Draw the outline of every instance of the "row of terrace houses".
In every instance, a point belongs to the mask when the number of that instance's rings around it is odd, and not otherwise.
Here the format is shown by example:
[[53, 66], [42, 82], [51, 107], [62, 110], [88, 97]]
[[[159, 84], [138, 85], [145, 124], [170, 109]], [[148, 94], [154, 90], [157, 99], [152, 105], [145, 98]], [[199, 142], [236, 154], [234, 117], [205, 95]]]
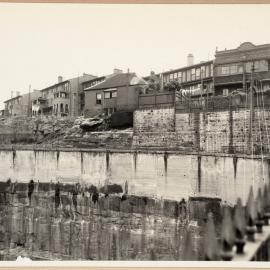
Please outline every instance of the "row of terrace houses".
[[[214, 96], [227, 96], [234, 92], [245, 91], [249, 89], [252, 67], [254, 67], [254, 71], [252, 75], [260, 85], [260, 89], [267, 92], [270, 88], [270, 44], [260, 45], [255, 45], [250, 42], [244, 42], [234, 49], [226, 50], [216, 50], [215, 59], [198, 63], [194, 63], [194, 58], [192, 54], [187, 55], [187, 66], [157, 74], [151, 73], [151, 75], [143, 78], [138, 77], [136, 73], [130, 72], [125, 73], [118, 69], [114, 69], [112, 74], [100, 76], [99, 77], [84, 73], [83, 75], [75, 78], [65, 80], [59, 75], [57, 83], [40, 90], [23, 95], [18, 94], [17, 96], [5, 101], [5, 110], [0, 112], [3, 115], [32, 115], [79, 116], [83, 115], [88, 116], [92, 116], [103, 113], [109, 115], [116, 111], [132, 111], [141, 107], [140, 104], [151, 106], [158, 103], [163, 104], [176, 102], [174, 93], [166, 94], [166, 86], [174, 80], [180, 84], [182, 93], [188, 93], [191, 98]], [[148, 90], [151, 81], [159, 85], [158, 90], [153, 90], [152, 97], [146, 94]]]
[[113, 73], [108, 75], [99, 77], [87, 74], [75, 78], [64, 80], [62, 76], [58, 76], [58, 82], [46, 88], [22, 95], [18, 94], [14, 97], [5, 101], [5, 109], [1, 114], [8, 116], [28, 116], [51, 115], [61, 117], [67, 116], [74, 117], [85, 115], [88, 116], [94, 116], [98, 114], [104, 114], [109, 115], [116, 111], [134, 111], [138, 106], [138, 97], [140, 93], [143, 93], [147, 83], [135, 73], [131, 72], [123, 73], [122, 70], [114, 69]]
[[195, 98], [197, 97], [219, 95], [227, 96], [236, 91], [245, 91], [249, 88], [252, 66], [254, 66], [254, 78], [261, 84], [261, 88], [265, 91], [270, 89], [270, 44], [259, 45], [255, 45], [250, 42], [243, 42], [238, 48], [227, 50], [216, 50], [215, 59], [194, 64], [194, 59], [192, 54], [189, 54], [187, 60], [187, 66], [157, 74], [152, 74], [144, 78], [146, 81], [153, 80], [159, 80], [160, 85], [160, 89], [164, 89], [165, 85], [173, 81], [179, 82], [183, 93], [190, 93], [191, 96]]

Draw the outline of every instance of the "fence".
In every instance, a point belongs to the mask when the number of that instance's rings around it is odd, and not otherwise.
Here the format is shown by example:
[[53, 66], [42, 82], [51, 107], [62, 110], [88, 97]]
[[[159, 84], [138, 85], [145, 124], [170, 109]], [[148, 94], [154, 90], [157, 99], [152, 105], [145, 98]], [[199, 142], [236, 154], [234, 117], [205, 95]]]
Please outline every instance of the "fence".
[[[220, 96], [201, 97], [197, 98], [183, 97], [180, 96], [176, 99], [175, 106], [177, 110], [191, 111], [195, 110], [204, 111], [231, 110], [229, 109], [234, 110], [242, 108], [249, 108], [250, 103], [249, 99], [246, 95], [242, 95], [238, 94], [240, 95]], [[268, 95], [260, 94], [255, 94], [253, 100], [254, 107], [266, 108], [270, 108], [270, 100]]]
[[[246, 207], [242, 205], [241, 199], [238, 199], [236, 206], [232, 208], [228, 206], [223, 206], [221, 232], [220, 237], [215, 236], [217, 230], [212, 213], [208, 214], [207, 222], [205, 226], [203, 244], [204, 242], [204, 260], [211, 261], [223, 260], [226, 261], [270, 261], [270, 228], [269, 224], [270, 212], [270, 193], [269, 186], [265, 185], [262, 193], [260, 188], [256, 197], [254, 199], [253, 188], [251, 187]], [[187, 230], [185, 238], [187, 250], [185, 252], [185, 260], [195, 260], [191, 246], [190, 232]]]
[[140, 95], [138, 100], [139, 108], [143, 108], [160, 106], [173, 105], [175, 102], [175, 93], [173, 92], [161, 92], [163, 93], [148, 94]]

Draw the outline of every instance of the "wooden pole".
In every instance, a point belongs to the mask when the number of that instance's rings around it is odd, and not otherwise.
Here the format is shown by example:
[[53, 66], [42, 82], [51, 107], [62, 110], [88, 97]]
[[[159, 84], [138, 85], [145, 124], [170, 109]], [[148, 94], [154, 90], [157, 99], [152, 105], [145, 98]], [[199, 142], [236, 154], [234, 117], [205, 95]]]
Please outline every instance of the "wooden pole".
[[253, 95], [254, 83], [253, 74], [254, 76], [254, 64], [253, 62], [251, 71], [250, 86], [250, 90], [249, 94], [250, 98], [249, 102], [250, 112], [250, 121], [249, 130], [250, 148], [253, 153], [252, 136], [253, 121], [254, 113], [254, 99]]
[[31, 85], [29, 85], [28, 101], [27, 116], [30, 117], [31, 115], [31, 107], [30, 103], [31, 99], [30, 100], [31, 90]]

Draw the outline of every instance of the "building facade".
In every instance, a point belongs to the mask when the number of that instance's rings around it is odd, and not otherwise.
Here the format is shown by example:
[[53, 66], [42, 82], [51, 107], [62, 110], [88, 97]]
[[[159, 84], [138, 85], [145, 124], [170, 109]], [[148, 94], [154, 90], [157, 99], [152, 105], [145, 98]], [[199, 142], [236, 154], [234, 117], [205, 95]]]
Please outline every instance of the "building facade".
[[235, 91], [241, 91], [245, 92], [249, 88], [252, 68], [254, 65], [254, 72], [252, 75], [259, 83], [263, 91], [270, 89], [270, 72], [269, 68], [270, 60], [270, 44], [260, 45], [255, 45], [250, 42], [245, 42], [235, 49], [226, 50], [220, 51], [216, 51], [215, 58], [214, 69], [214, 73], [215, 95], [222, 95], [226, 96], [231, 93]]
[[16, 96], [9, 99], [4, 102], [5, 106], [5, 116], [31, 116], [32, 106], [32, 102], [42, 95], [41, 94], [39, 90], [35, 90], [34, 91], [29, 93], [20, 95], [18, 91]]
[[[138, 108], [138, 96], [143, 90], [147, 84], [143, 79], [139, 77], [134, 73], [123, 73], [119, 71], [111, 75], [104, 77], [97, 78], [96, 80], [90, 81], [84, 84], [85, 100], [85, 116], [92, 116], [104, 113], [107, 115], [109, 115], [116, 111], [132, 111]], [[92, 82], [93, 86], [90, 86]]]
[[162, 86], [163, 86], [172, 81], [177, 81], [181, 84], [182, 93], [188, 93], [192, 97], [196, 97], [210, 95], [214, 95], [213, 72], [213, 61], [202, 62], [198, 64], [193, 64], [193, 61], [190, 59], [192, 55], [188, 55], [188, 66], [181, 68], [164, 72], [161, 74]]
[[64, 80], [60, 75], [58, 78], [58, 83], [41, 90], [42, 98], [34, 101], [33, 105], [34, 111], [38, 112], [38, 114], [45, 115], [66, 116], [70, 116], [74, 117], [78, 116], [83, 115], [84, 107], [84, 95], [82, 83], [88, 80], [95, 78], [95, 76], [87, 74], [83, 74], [83, 75], [72, 79]]

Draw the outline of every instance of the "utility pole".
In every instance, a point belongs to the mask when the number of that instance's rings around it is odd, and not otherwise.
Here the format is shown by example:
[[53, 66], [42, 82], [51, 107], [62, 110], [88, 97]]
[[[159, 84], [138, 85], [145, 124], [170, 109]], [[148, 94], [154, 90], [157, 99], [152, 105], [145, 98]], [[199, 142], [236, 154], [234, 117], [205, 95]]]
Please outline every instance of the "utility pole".
[[252, 137], [253, 122], [254, 114], [254, 97], [253, 93], [254, 87], [254, 73], [255, 69], [254, 67], [254, 63], [253, 61], [252, 65], [250, 81], [250, 85], [249, 100], [250, 117], [249, 134], [249, 145], [252, 152], [253, 152]]
[[202, 66], [200, 69], [201, 84], [201, 104], [203, 108], [203, 75]]
[[31, 104], [30, 106], [31, 98], [30, 99], [31, 91], [31, 85], [29, 85], [28, 101], [27, 116], [30, 117], [31, 115]]

